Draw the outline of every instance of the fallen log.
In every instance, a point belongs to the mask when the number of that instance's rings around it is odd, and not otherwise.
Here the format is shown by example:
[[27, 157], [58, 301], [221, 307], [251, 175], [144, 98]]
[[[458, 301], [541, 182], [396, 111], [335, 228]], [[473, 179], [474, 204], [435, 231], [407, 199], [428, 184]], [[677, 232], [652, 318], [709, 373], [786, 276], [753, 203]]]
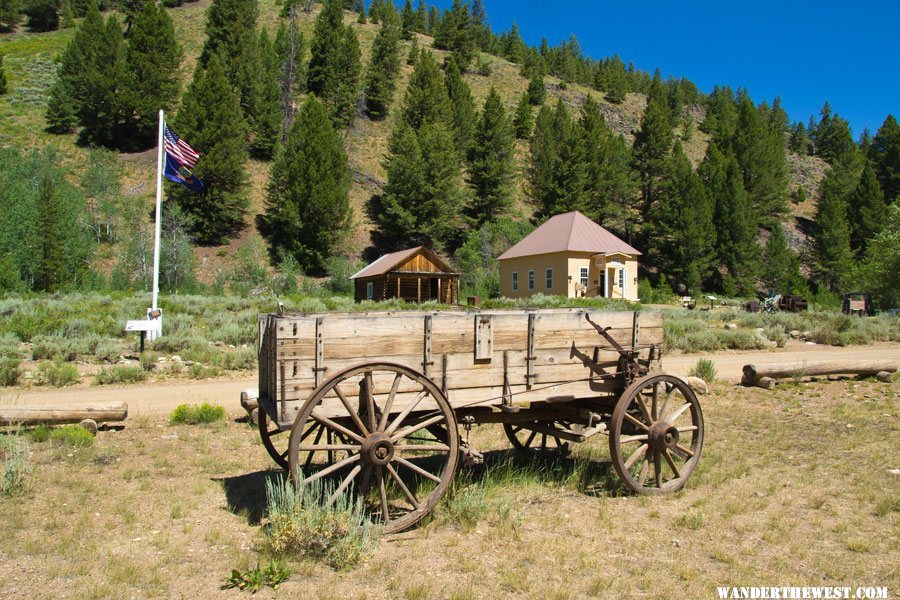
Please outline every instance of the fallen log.
[[890, 374], [897, 371], [897, 364], [888, 360], [871, 360], [869, 361], [824, 361], [763, 365], [755, 365], [749, 364], [744, 366], [742, 381], [743, 385], [763, 387], [770, 389], [774, 386], [774, 380], [791, 377], [821, 376], [826, 375], [857, 375], [876, 376], [882, 380], [889, 379]]
[[79, 423], [86, 420], [91, 420], [97, 423], [125, 421], [128, 413], [127, 404], [123, 402], [84, 404], [72, 405], [0, 405], [0, 424], [12, 425], [16, 424], [25, 425], [33, 425], [43, 423], [57, 424], [74, 423]]

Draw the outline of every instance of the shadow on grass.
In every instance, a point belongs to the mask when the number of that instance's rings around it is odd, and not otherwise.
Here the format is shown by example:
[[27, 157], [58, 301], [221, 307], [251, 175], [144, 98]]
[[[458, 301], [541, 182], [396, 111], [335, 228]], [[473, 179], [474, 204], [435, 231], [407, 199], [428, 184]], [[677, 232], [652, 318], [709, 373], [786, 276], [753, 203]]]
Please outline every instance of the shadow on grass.
[[225, 493], [229, 511], [236, 515], [246, 517], [249, 525], [259, 525], [266, 511], [266, 483], [270, 481], [274, 482], [277, 478], [286, 476], [284, 472], [279, 470], [264, 470], [231, 477], [218, 477], [212, 479], [221, 484]]

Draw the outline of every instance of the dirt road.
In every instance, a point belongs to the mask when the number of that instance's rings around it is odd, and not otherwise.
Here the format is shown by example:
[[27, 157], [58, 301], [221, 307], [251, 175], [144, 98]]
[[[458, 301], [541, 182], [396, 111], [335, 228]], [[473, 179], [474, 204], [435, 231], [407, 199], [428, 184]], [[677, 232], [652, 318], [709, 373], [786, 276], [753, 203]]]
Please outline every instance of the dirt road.
[[[219, 403], [229, 411], [240, 411], [239, 397], [242, 390], [257, 387], [257, 378], [253, 376], [226, 380], [167, 383], [127, 386], [82, 387], [67, 389], [26, 390], [2, 393], [2, 402], [34, 405], [54, 403], [70, 403], [74, 404], [90, 402], [127, 401], [130, 416], [154, 414], [167, 414], [180, 404]], [[873, 346], [844, 348], [824, 346], [796, 346], [781, 350], [737, 352], [726, 352], [715, 354], [686, 354], [663, 356], [663, 367], [666, 372], [683, 375], [702, 357], [714, 361], [719, 378], [738, 382], [744, 364], [768, 364], [822, 360], [846, 360], [889, 359], [900, 363], [900, 344], [880, 344]]]

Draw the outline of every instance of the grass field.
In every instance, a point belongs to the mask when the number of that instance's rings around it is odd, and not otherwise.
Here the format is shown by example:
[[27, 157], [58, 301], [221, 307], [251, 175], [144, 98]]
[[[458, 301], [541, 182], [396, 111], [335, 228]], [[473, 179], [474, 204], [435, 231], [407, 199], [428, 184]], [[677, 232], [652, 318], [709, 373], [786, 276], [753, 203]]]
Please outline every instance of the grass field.
[[[573, 460], [555, 463], [516, 460], [498, 428], [474, 428], [470, 440], [488, 456], [485, 467], [460, 470], [457, 489], [422, 526], [392, 541], [382, 541], [368, 561], [352, 570], [338, 570], [312, 560], [287, 560], [292, 576], [276, 594], [265, 588], [257, 597], [457, 599], [472, 598], [714, 598], [717, 585], [879, 585], [897, 591], [900, 581], [896, 567], [900, 534], [900, 476], [896, 475], [898, 384], [845, 380], [783, 385], [773, 392], [716, 384], [703, 400], [707, 432], [702, 459], [685, 490], [670, 496], [651, 498], [622, 495], [608, 460], [605, 437], [577, 447]], [[203, 426], [170, 425], [165, 417], [135, 416], [119, 431], [100, 432], [92, 445], [84, 447], [76, 436], [33, 436], [24, 492], [0, 500], [0, 596], [42, 598], [171, 597], [239, 597], [241, 592], [219, 590], [232, 569], [248, 569], [269, 559], [264, 552], [264, 482], [277, 476], [253, 428], [230, 420]]]

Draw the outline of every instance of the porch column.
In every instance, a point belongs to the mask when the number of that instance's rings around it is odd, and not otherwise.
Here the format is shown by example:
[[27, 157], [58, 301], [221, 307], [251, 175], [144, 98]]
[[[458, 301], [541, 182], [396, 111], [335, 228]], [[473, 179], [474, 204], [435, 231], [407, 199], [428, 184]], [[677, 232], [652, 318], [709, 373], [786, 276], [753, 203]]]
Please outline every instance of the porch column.
[[401, 279], [398, 275], [397, 280], [397, 290], [396, 297], [399, 301], [401, 298]]
[[421, 294], [421, 277], [417, 277], [417, 301], [420, 305], [422, 301]]

